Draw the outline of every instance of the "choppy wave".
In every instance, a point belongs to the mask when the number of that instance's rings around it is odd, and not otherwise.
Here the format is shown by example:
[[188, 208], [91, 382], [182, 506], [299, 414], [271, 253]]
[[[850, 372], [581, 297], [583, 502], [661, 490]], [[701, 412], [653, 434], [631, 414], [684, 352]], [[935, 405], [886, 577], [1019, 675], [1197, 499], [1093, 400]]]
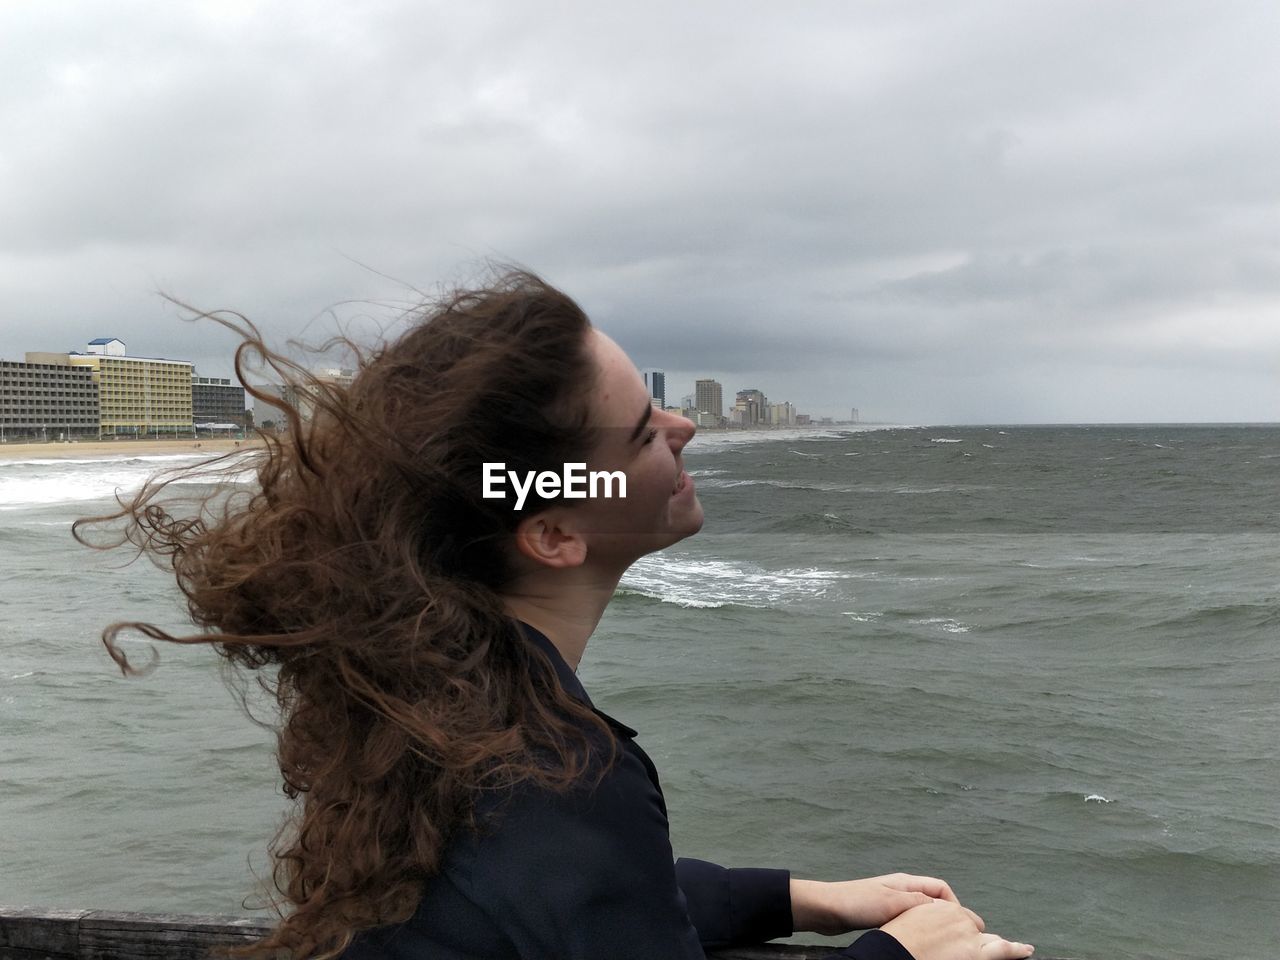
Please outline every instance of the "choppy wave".
[[807, 442], [837, 440], [856, 434], [901, 428], [878, 425], [870, 426], [856, 425], [843, 425], [839, 427], [784, 428], [757, 430], [700, 431], [685, 449], [685, 455], [720, 452], [783, 440], [795, 442]]
[[801, 481], [753, 478], [725, 478], [710, 475], [705, 479], [699, 479], [698, 486], [708, 489], [730, 489], [742, 487], [767, 487], [786, 490], [813, 491], [848, 494], [893, 495], [906, 495], [911, 496], [941, 494], [991, 489], [988, 485], [950, 483], [946, 484], [920, 485], [907, 483], [889, 484], [855, 484], [816, 480]]
[[683, 557], [664, 554], [642, 558], [628, 570], [621, 583], [622, 590], [680, 606], [711, 608], [733, 605], [754, 608], [777, 608], [829, 595], [837, 582], [852, 578], [852, 573], [816, 568], [790, 568], [770, 570], [745, 562], [706, 558]]
[[970, 632], [970, 627], [953, 618], [943, 617], [914, 618], [908, 622], [914, 625], [941, 629], [943, 632], [957, 634]]
[[1280, 600], [1209, 606], [1157, 621], [1154, 626], [1158, 628], [1173, 631], [1237, 631], [1241, 629], [1253, 630], [1280, 627]]
[[29, 458], [6, 460], [0, 462], [0, 468], [50, 467], [58, 467], [91, 464], [112, 464], [119, 465], [147, 463], [168, 463], [186, 461], [197, 461], [208, 457], [209, 453], [182, 453], [178, 454], [105, 455], [92, 457], [76, 458]]
[[[147, 480], [170, 469], [196, 465], [210, 458], [208, 453], [65, 460], [39, 459], [0, 462], [0, 511], [58, 504], [113, 500], [117, 495], [127, 495], [140, 489]], [[174, 485], [185, 485], [211, 483], [246, 483], [254, 481], [253, 470], [247, 465], [236, 471], [234, 460], [225, 460], [212, 468], [218, 475], [176, 477]], [[251, 458], [254, 452], [246, 451], [242, 457]]]
[[806, 533], [844, 533], [850, 535], [859, 535], [874, 536], [875, 533], [858, 520], [838, 514], [826, 512], [820, 513], [805, 512], [789, 516], [782, 516], [771, 522], [764, 528], [772, 532], [801, 534]]

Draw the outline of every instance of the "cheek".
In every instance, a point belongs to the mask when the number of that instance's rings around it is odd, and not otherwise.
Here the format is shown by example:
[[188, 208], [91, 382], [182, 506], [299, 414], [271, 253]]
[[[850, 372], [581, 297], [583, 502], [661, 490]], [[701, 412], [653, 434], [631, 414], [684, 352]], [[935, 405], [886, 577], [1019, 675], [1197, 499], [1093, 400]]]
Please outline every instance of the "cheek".
[[656, 471], [649, 475], [648, 492], [647, 499], [657, 507], [666, 506], [667, 500], [671, 499], [671, 489], [674, 481], [670, 471]]

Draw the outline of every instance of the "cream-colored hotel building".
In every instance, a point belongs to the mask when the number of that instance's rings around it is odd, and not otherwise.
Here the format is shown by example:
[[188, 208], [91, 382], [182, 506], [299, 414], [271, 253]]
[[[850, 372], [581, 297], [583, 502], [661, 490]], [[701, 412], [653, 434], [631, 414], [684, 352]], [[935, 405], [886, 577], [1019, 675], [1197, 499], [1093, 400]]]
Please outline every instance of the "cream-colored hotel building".
[[127, 356], [125, 342], [112, 338], [103, 338], [89, 342], [86, 353], [55, 354], [27, 353], [27, 363], [56, 363], [91, 368], [94, 383], [98, 386], [100, 428], [102, 437], [125, 436], [160, 436], [191, 435], [193, 431], [192, 385], [193, 367], [192, 362]]

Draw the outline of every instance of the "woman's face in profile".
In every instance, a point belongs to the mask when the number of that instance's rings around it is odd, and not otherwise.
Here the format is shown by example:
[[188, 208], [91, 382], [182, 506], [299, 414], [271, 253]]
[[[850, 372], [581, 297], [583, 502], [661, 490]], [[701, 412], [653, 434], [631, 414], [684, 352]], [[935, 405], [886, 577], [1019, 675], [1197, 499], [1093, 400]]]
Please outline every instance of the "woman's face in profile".
[[596, 387], [592, 395], [591, 419], [600, 430], [600, 439], [588, 462], [588, 470], [622, 471], [626, 477], [626, 498], [588, 498], [581, 507], [588, 518], [594, 548], [634, 559], [675, 543], [697, 532], [703, 524], [703, 511], [695, 493], [693, 481], [684, 470], [682, 452], [697, 428], [684, 417], [652, 407], [643, 379], [623, 350], [607, 336], [593, 329], [588, 332], [589, 349], [596, 367]]

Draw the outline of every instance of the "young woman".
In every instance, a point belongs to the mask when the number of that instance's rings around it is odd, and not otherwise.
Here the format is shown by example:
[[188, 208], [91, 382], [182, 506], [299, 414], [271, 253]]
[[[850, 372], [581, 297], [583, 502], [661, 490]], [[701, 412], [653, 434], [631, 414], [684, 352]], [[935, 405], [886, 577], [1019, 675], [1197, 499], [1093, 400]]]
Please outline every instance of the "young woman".
[[[652, 408], [640, 377], [619, 346], [592, 327], [575, 302], [530, 274], [512, 271], [488, 288], [459, 293], [423, 312], [406, 334], [367, 358], [348, 390], [318, 384], [265, 348], [252, 329], [236, 363], [253, 347], [296, 382], [310, 417], [281, 404], [285, 439], [267, 438], [253, 496], [209, 501], [198, 518], [173, 517], [163, 504], [164, 480], [149, 486], [119, 513], [134, 544], [170, 560], [200, 633], [178, 638], [147, 624], [116, 624], [103, 637], [117, 662], [129, 669], [115, 637], [129, 627], [159, 639], [208, 644], [237, 666], [266, 670], [282, 710], [278, 755], [287, 793], [300, 800], [297, 818], [276, 840], [276, 883], [286, 909], [277, 927], [250, 954], [357, 960], [478, 960], [675, 960], [704, 957], [704, 948], [763, 941], [804, 929], [829, 934], [879, 927], [832, 957], [1007, 960], [1031, 955], [1031, 947], [988, 934], [942, 880], [901, 874], [834, 884], [794, 879], [784, 870], [728, 869], [696, 860], [673, 861], [658, 775], [628, 726], [596, 709], [574, 673], [624, 571], [638, 558], [698, 532], [704, 517], [681, 453], [695, 432], [689, 420]], [[573, 498], [527, 479], [572, 463], [625, 476], [626, 496]], [[508, 483], [484, 483], [497, 470]]]

